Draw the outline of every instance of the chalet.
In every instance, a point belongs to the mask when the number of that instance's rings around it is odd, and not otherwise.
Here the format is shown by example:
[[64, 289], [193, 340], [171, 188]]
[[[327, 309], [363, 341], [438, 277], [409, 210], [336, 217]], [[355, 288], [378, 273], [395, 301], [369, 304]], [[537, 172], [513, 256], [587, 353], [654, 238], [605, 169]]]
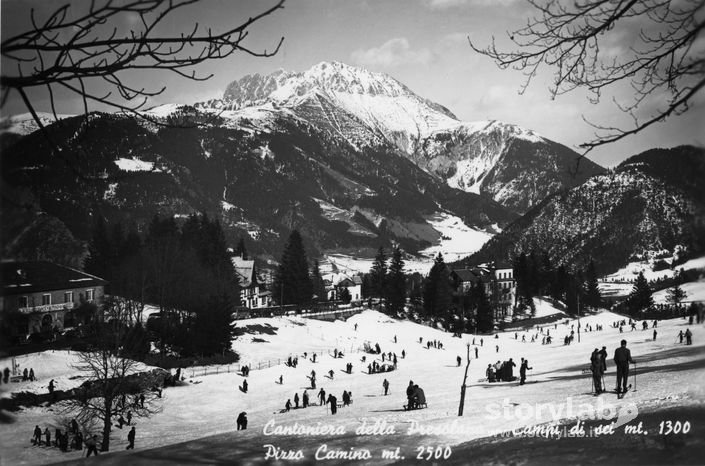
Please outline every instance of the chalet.
[[362, 281], [360, 277], [356, 275], [352, 277], [342, 274], [334, 274], [325, 280], [328, 297], [328, 301], [335, 301], [340, 299], [340, 294], [343, 289], [347, 289], [353, 302], [362, 300]]
[[516, 282], [513, 276], [513, 268], [510, 264], [502, 263], [490, 263], [467, 269], [459, 269], [451, 271], [451, 278], [453, 279], [457, 293], [465, 294], [478, 282], [484, 284], [485, 292], [494, 308], [496, 318], [504, 318], [512, 315], [512, 311], [516, 303]]
[[100, 312], [94, 315], [78, 312], [81, 303], [94, 303], [101, 310], [104, 297], [104, 288], [107, 282], [100, 278], [75, 269], [44, 261], [22, 262], [2, 261], [2, 298], [0, 302], [0, 320], [13, 337], [24, 337], [39, 333], [45, 335], [84, 323], [100, 317]]
[[260, 289], [257, 279], [254, 260], [246, 260], [241, 257], [238, 256], [230, 258], [239, 281], [241, 298], [241, 304], [250, 309], [265, 307], [271, 306], [271, 292]]

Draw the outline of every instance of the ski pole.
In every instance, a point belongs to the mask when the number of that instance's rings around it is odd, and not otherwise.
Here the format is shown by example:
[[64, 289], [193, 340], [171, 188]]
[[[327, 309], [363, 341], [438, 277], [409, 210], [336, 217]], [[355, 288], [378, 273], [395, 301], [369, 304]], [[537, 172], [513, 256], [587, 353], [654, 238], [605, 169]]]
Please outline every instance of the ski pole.
[[637, 391], [637, 365], [635, 361], [634, 364], [634, 391]]

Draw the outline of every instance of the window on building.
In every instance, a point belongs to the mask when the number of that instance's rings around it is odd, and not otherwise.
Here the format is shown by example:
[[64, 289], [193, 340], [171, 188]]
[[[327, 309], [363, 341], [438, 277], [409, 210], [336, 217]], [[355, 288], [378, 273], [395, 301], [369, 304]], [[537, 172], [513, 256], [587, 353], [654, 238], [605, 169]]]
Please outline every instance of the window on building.
[[42, 305], [50, 305], [51, 303], [51, 294], [43, 294], [42, 297]]
[[64, 303], [73, 303], [74, 301], [74, 295], [73, 291], [68, 291], [64, 293]]
[[92, 289], [88, 289], [90, 290], [86, 290], [86, 300], [89, 301], [93, 301], [94, 299], [94, 290]]
[[23, 296], [19, 297], [19, 307], [21, 308], [25, 308], [29, 306], [29, 301], [27, 296]]

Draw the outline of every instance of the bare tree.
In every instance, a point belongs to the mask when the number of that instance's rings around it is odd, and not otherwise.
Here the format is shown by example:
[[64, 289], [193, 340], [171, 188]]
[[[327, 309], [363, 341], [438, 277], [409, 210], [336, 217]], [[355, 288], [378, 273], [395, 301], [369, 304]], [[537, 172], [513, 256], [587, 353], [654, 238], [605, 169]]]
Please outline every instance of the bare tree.
[[159, 412], [161, 408], [157, 400], [161, 395], [165, 372], [159, 369], [146, 371], [141, 363], [123, 355], [135, 342], [130, 341], [126, 325], [129, 309], [119, 300], [109, 300], [106, 304], [106, 317], [110, 320], [104, 324], [96, 324], [94, 337], [96, 345], [95, 349], [77, 353], [78, 362], [73, 367], [87, 379], [76, 391], [76, 396], [62, 402], [60, 412], [65, 415], [72, 414], [81, 425], [100, 425], [102, 429], [101, 451], [109, 451], [110, 435], [114, 420], [126, 417], [129, 411], [133, 417], [147, 417]]
[[[268, 57], [277, 53], [283, 41], [282, 37], [271, 52], [251, 50], [244, 42], [252, 25], [281, 8], [285, 0], [278, 0], [276, 4], [224, 31], [201, 30], [197, 22], [189, 32], [176, 35], [162, 35], [160, 27], [172, 17], [175, 11], [201, 3], [202, 0], [93, 0], [76, 6], [64, 5], [58, 8], [45, 19], [40, 20], [32, 9], [30, 14], [31, 28], [2, 42], [1, 51], [3, 57], [16, 63], [16, 67], [4, 66], [0, 78], [3, 105], [12, 91], [18, 93], [40, 129], [44, 128], [26, 91], [31, 88], [46, 88], [53, 112], [56, 119], [55, 93], [59, 88], [81, 97], [86, 115], [91, 101], [123, 112], [144, 117], [143, 110], [149, 99], [164, 92], [166, 87], [146, 88], [142, 83], [132, 84], [125, 80], [124, 73], [131, 70], [162, 70], [175, 73], [189, 80], [200, 81], [209, 79], [212, 75], [199, 75], [193, 67], [210, 60], [222, 59], [239, 52], [259, 57]], [[128, 20], [133, 25], [125, 32], [111, 26]], [[96, 81], [112, 90], [102, 93], [89, 84]]]
[[[523, 71], [526, 78], [519, 92], [525, 91], [543, 64], [552, 68], [554, 75], [553, 83], [549, 89], [552, 97], [581, 88], [589, 90], [591, 102], [598, 102], [604, 90], [622, 82], [628, 82], [635, 93], [633, 99], [626, 103], [615, 102], [619, 109], [632, 117], [633, 125], [627, 129], [590, 123], [596, 130], [593, 140], [580, 144], [586, 153], [595, 147], [613, 142], [634, 134], [670, 116], [686, 112], [695, 95], [705, 87], [705, 50], [696, 43], [704, 27], [703, 18], [705, 0], [581, 0], [572, 1], [528, 0], [538, 13], [527, 25], [507, 34], [519, 50], [499, 51], [493, 37], [490, 45], [481, 48], [469, 41], [474, 51], [492, 58], [502, 70], [510, 67]], [[649, 102], [657, 107], [647, 117], [639, 116], [638, 111], [646, 109], [648, 99], [665, 95], [665, 104]], [[616, 53], [610, 52], [611, 41], [619, 39], [618, 34], [625, 34], [620, 42], [627, 43], [633, 39], [633, 45]]]

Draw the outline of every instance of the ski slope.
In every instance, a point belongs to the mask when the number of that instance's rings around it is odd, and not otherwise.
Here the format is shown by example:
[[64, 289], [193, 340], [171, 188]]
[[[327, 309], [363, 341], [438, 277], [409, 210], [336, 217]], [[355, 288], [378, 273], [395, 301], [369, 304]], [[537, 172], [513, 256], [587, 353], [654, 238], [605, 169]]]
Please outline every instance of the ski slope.
[[[139, 453], [149, 448], [171, 446], [155, 455], [184, 464], [196, 462], [195, 452], [216, 451], [238, 464], [263, 463], [267, 450], [264, 445], [301, 451], [308, 462], [324, 444], [347, 451], [368, 449], [374, 457], [362, 464], [379, 464], [382, 449], [400, 449], [401, 455], [414, 459], [417, 446], [454, 446], [504, 430], [556, 421], [555, 411], [534, 409], [540, 405], [552, 405], [562, 420], [573, 418], [567, 406], [606, 405], [648, 413], [669, 406], [702, 405], [705, 400], [705, 327], [692, 325], [694, 346], [678, 345], [675, 335], [688, 327], [687, 321], [680, 319], [659, 322], [657, 340], [653, 341], [653, 329], [619, 332], [610, 325], [623, 317], [607, 312], [579, 319], [582, 326], [602, 324], [604, 331], [580, 332], [580, 341], [564, 347], [562, 341], [576, 321], [547, 326], [555, 340], [553, 344], [529, 343], [533, 332], [500, 333], [497, 338], [467, 335], [460, 339], [442, 331], [407, 321], [397, 321], [374, 311], [366, 311], [345, 321], [326, 322], [287, 317], [238, 321], [238, 327], [250, 326], [251, 333], [238, 338], [232, 345], [252, 367], [268, 366], [275, 357], [283, 361], [290, 355], [300, 357], [297, 369], [280, 365], [250, 372], [248, 394], [237, 389], [244, 379], [235, 373], [188, 378], [185, 386], [166, 388], [160, 413], [149, 419], [137, 419], [136, 451], [124, 453], [128, 429], [114, 429], [111, 438], [112, 461], [119, 465], [131, 460], [125, 455], [139, 455], [145, 463], [152, 453]], [[28, 444], [33, 427], [51, 425], [58, 419], [56, 406], [28, 408], [14, 414], [14, 424], [0, 426], [3, 464], [45, 464], [79, 458], [79, 452], [60, 453], [57, 448], [35, 447]], [[626, 339], [638, 366], [638, 389], [619, 402], [613, 394], [592, 397], [590, 376], [582, 373], [594, 348], [608, 347], [607, 389], [613, 389], [615, 368], [612, 357], [621, 337]], [[72, 382], [71, 354], [60, 352], [37, 354], [18, 359], [22, 367], [34, 367], [40, 382], [12, 384], [12, 391], [38, 388], [47, 385], [49, 378], [58, 378], [60, 390]], [[317, 372], [318, 389], [308, 391], [312, 403], [317, 403], [316, 395], [320, 387], [340, 398], [344, 389], [352, 392], [353, 404], [332, 416], [329, 410], [318, 405], [281, 414], [285, 402], [308, 387], [311, 369]], [[513, 373], [518, 377], [520, 357], [528, 358], [530, 367], [526, 386], [514, 382], [490, 384], [484, 381], [486, 365], [511, 358], [518, 364]], [[398, 371], [367, 375], [368, 354], [366, 363], [359, 361], [364, 353], [354, 352], [367, 341], [399, 356]], [[406, 402], [404, 391], [410, 379], [424, 389], [429, 408], [408, 412], [401, 409]], [[270, 433], [275, 426], [340, 429], [338, 435], [265, 435], [265, 425]], [[463, 418], [457, 416], [460, 389], [465, 367], [457, 367], [456, 356], [465, 357], [469, 347], [471, 359]], [[335, 347], [344, 352], [344, 358], [334, 359], [326, 353], [315, 363], [303, 358], [303, 352], [322, 351], [331, 353]], [[393, 427], [394, 433], [355, 432], [359, 427], [378, 425]], [[248, 412], [248, 430], [236, 432], [235, 419], [240, 411]], [[445, 349], [426, 349], [427, 340], [441, 340]], [[382, 380], [389, 379], [391, 395], [383, 397]], [[353, 374], [342, 372], [347, 362], [353, 362]], [[51, 371], [39, 362], [51, 357]], [[331, 368], [335, 372], [332, 380], [324, 376]], [[474, 350], [478, 347], [479, 359], [474, 359]], [[1, 366], [9, 365], [9, 360], [0, 360]], [[282, 375], [284, 384], [274, 382]]]

